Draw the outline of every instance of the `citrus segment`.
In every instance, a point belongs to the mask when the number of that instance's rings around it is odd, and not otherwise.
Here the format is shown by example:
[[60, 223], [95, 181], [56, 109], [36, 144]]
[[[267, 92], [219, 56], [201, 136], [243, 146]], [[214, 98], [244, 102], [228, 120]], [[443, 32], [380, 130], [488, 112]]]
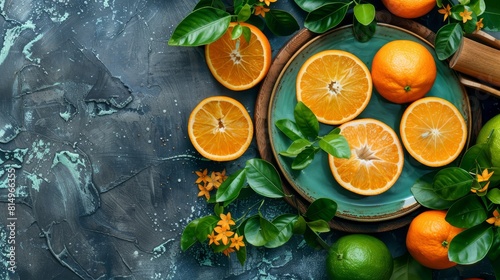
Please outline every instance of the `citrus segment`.
[[400, 125], [400, 135], [404, 146], [411, 156], [419, 162], [427, 166], [436, 167], [447, 165], [453, 161], [458, 157], [465, 145], [467, 138], [467, 125], [462, 115], [454, 105], [445, 99], [436, 97], [425, 97], [414, 102], [404, 111]]
[[409, 40], [394, 40], [384, 45], [378, 50], [373, 59], [371, 73], [374, 86], [378, 93], [388, 100], [399, 104], [411, 102], [423, 97], [431, 90], [437, 76], [437, 70], [433, 55], [422, 44]]
[[229, 97], [221, 96], [214, 96], [205, 99], [198, 104], [193, 110], [190, 115], [188, 123], [188, 135], [194, 147], [200, 154], [208, 159], [216, 161], [226, 161], [233, 160], [241, 156], [248, 149], [253, 137], [253, 124], [249, 114], [242, 104], [236, 100]]
[[348, 159], [336, 158], [329, 154], [329, 162], [330, 168], [334, 177], [339, 184], [346, 189], [352, 192], [363, 195], [376, 195], [384, 192], [391, 188], [401, 174], [404, 163], [404, 156], [402, 147], [396, 134], [389, 126], [380, 121], [373, 119], [358, 119], [345, 123], [340, 126], [340, 134], [344, 136], [349, 144], [351, 151], [351, 157]]
[[372, 88], [372, 82], [370, 72], [364, 63], [357, 57], [349, 52], [338, 50], [326, 50], [318, 53], [309, 58], [302, 66], [297, 75], [296, 88], [297, 100], [302, 102], [312, 110], [320, 122], [328, 124], [337, 125], [353, 119], [361, 113], [368, 104], [371, 96]]
[[450, 261], [448, 257], [448, 248], [450, 243], [455, 236], [463, 230], [453, 226], [445, 220], [446, 215], [446, 211], [438, 210], [428, 210], [421, 213], [414, 218], [410, 224], [406, 239], [406, 244], [408, 251], [413, 258], [421, 264], [429, 268], [436, 269], [444, 269], [452, 267], [457, 264]]
[[267, 38], [261, 30], [254, 26], [243, 22], [238, 24], [244, 27], [248, 27], [251, 32], [250, 40], [247, 42], [242, 35], [238, 39], [232, 40], [231, 33], [237, 23], [231, 22], [227, 31], [221, 38], [205, 47], [205, 55], [208, 67], [214, 77], [224, 86], [232, 90], [239, 91], [251, 88], [260, 82], [266, 75], [270, 67], [272, 54], [270, 44]]

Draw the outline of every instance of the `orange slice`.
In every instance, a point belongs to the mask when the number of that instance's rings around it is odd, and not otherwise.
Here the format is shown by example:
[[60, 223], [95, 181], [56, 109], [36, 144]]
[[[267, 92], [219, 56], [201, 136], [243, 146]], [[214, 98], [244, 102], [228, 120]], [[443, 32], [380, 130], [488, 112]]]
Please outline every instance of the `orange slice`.
[[403, 144], [412, 157], [421, 163], [427, 166], [436, 167], [447, 165], [453, 161], [458, 157], [465, 145], [467, 137], [467, 126], [463, 116], [453, 104], [444, 99], [436, 97], [425, 97], [414, 102], [407, 108], [403, 114], [400, 125], [400, 133]]
[[243, 22], [238, 24], [244, 27], [248, 27], [251, 32], [250, 40], [248, 43], [242, 35], [237, 39], [233, 40], [230, 35], [237, 23], [231, 22], [227, 31], [221, 38], [205, 47], [205, 56], [209, 69], [216, 80], [229, 89], [236, 91], [241, 91], [251, 88], [260, 82], [266, 75], [270, 67], [272, 54], [270, 44], [267, 38], [261, 30], [254, 26]]
[[241, 156], [248, 149], [253, 137], [253, 124], [250, 115], [242, 104], [236, 100], [225, 96], [213, 96], [205, 99], [198, 104], [193, 110], [190, 115], [188, 123], [188, 134], [192, 144], [201, 155], [208, 159], [216, 161], [228, 161], [233, 160]]
[[329, 154], [329, 163], [333, 176], [340, 185], [351, 192], [367, 196], [380, 194], [390, 189], [401, 175], [404, 163], [404, 154], [402, 146], [394, 130], [383, 122], [373, 119], [359, 119], [347, 122], [340, 126], [341, 131], [340, 134], [344, 136], [348, 142], [351, 150], [351, 157], [348, 159], [336, 158]]
[[318, 53], [309, 58], [302, 66], [297, 76], [296, 87], [296, 92], [297, 100], [302, 102], [312, 110], [320, 122], [333, 125], [337, 125], [353, 119], [361, 113], [368, 104], [372, 93], [372, 78], [369, 70], [363, 62], [357, 57], [349, 52], [338, 50], [326, 50]]

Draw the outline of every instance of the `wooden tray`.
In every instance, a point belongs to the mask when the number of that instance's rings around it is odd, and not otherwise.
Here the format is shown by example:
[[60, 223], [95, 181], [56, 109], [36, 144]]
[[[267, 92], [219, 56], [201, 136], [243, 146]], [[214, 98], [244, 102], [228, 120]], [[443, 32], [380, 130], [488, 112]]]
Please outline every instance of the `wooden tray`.
[[[268, 74], [262, 85], [256, 101], [255, 110], [256, 139], [259, 152], [262, 158], [276, 164], [270, 145], [268, 130], [268, 111], [273, 88], [278, 79], [281, 72], [290, 59], [305, 43], [318, 35], [311, 32], [306, 29], [302, 29], [281, 49], [274, 59]], [[335, 229], [347, 232], [380, 232], [392, 230], [408, 225], [413, 218], [423, 210], [423, 206], [407, 214], [390, 220], [371, 222], [359, 222], [336, 217], [330, 222], [330, 226]], [[435, 34], [425, 27], [419, 24], [409, 20], [405, 20], [388, 15], [385, 11], [377, 14], [377, 21], [388, 23], [402, 27], [411, 31], [433, 43]], [[282, 178], [284, 192], [293, 196], [286, 199], [288, 203], [295, 207], [303, 214], [310, 203], [299, 194], [287, 182], [284, 178]]]

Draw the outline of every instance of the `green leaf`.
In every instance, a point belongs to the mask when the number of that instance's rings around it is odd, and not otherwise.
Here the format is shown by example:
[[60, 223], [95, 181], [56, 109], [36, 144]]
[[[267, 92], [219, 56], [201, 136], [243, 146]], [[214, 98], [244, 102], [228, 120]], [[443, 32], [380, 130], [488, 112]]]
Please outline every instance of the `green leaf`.
[[434, 176], [438, 172], [430, 172], [417, 179], [413, 186], [411, 187], [411, 191], [416, 200], [423, 206], [432, 209], [436, 209], [440, 210], [447, 209], [454, 203], [454, 201], [446, 200], [442, 198], [435, 192], [432, 184]]
[[169, 45], [176, 46], [199, 46], [208, 44], [213, 42], [220, 38], [227, 30], [231, 19], [231, 15], [223, 10], [211, 7], [203, 7], [192, 12], [181, 21], [177, 26], [168, 42]]
[[305, 138], [300, 131], [295, 122], [292, 121], [287, 119], [282, 119], [275, 122], [276, 127], [282, 132], [290, 139], [294, 141], [298, 139]]
[[458, 23], [452, 23], [444, 26], [440, 28], [436, 34], [435, 43], [435, 49], [437, 56], [439, 60], [444, 60], [448, 58], [454, 54], [460, 45], [463, 38], [463, 31], [461, 27]]
[[263, 246], [273, 239], [277, 237], [279, 233], [279, 231], [276, 226], [259, 215], [255, 215], [247, 220], [244, 229], [244, 236], [248, 243], [254, 246]]
[[331, 231], [330, 230], [330, 228], [329, 223], [323, 220], [315, 220], [313, 221], [307, 222], [307, 225], [312, 231], [322, 233]]
[[251, 31], [249, 27], [245, 26], [243, 26], [242, 30], [242, 34], [246, 42], [250, 42], [251, 36]]
[[241, 265], [243, 266], [247, 258], [247, 252], [246, 247], [240, 247], [240, 249], [236, 251], [237, 258]]
[[320, 148], [329, 154], [335, 157], [340, 158], [350, 158], [351, 152], [349, 145], [345, 137], [341, 135], [337, 134], [327, 134], [319, 139], [318, 143]]
[[492, 227], [488, 223], [483, 223], [465, 230], [454, 237], [449, 246], [448, 256], [450, 260], [459, 264], [467, 265], [476, 263], [482, 260], [487, 254], [493, 242], [494, 234]]
[[300, 170], [304, 169], [311, 164], [314, 159], [315, 154], [319, 151], [319, 149], [314, 147], [308, 147], [299, 153], [293, 161], [291, 167], [295, 170]]
[[216, 202], [223, 202], [231, 200], [238, 196], [241, 190], [246, 182], [246, 176], [245, 169], [241, 169], [234, 173], [229, 176], [219, 187], [216, 193]]
[[197, 219], [192, 221], [185, 227], [181, 236], [181, 251], [185, 251], [197, 242], [198, 240], [196, 236], [196, 228], [199, 222], [199, 219]]
[[368, 26], [375, 19], [375, 15], [376, 11], [374, 5], [370, 4], [357, 4], [353, 9], [354, 15], [357, 21], [363, 25]]
[[500, 29], [500, 1], [496, 0], [484, 0], [486, 7], [486, 11], [482, 14], [484, 26], [484, 29], [490, 31], [499, 31]]
[[370, 40], [374, 35], [376, 31], [377, 25], [377, 24], [376, 20], [374, 20], [367, 25], [364, 25], [358, 22], [356, 18], [354, 16], [353, 21], [353, 33], [357, 41], [362, 42], [366, 42]]
[[331, 0], [294, 0], [297, 5], [303, 10], [307, 12], [311, 12], [317, 9], [326, 4], [332, 3], [331, 2]]
[[194, 8], [193, 10], [196, 10], [205, 7], [211, 7], [222, 10], [225, 10], [226, 8], [222, 0], [200, 0]]
[[326, 4], [311, 12], [307, 15], [304, 22], [304, 26], [311, 31], [317, 33], [323, 33], [337, 26], [344, 18], [347, 12], [349, 7], [349, 3], [342, 3], [338, 2], [336, 3]]
[[287, 36], [292, 34], [296, 31], [300, 29], [300, 27], [295, 18], [289, 13], [282, 10], [272, 9], [266, 13], [265, 17], [265, 21], [266, 25], [273, 34], [279, 36]]
[[458, 0], [459, 3], [463, 5], [468, 5], [470, 2], [470, 0]]
[[309, 227], [306, 227], [306, 229], [304, 233], [304, 239], [307, 244], [312, 248], [317, 249], [322, 249], [323, 247], [321, 244], [320, 240], [321, 240], [320, 236]]
[[487, 212], [478, 196], [474, 194], [470, 194], [458, 200], [451, 206], [447, 212], [446, 216], [446, 220], [451, 224], [456, 227], [463, 228], [469, 228], [474, 226], [483, 222], [487, 219]]
[[252, 14], [251, 10], [251, 6], [248, 4], [244, 4], [240, 11], [238, 11], [237, 17], [237, 21], [240, 22], [244, 22], [248, 20]]
[[488, 147], [486, 143], [481, 143], [483, 144], [478, 144], [471, 147], [467, 149], [460, 163], [460, 167], [466, 170], [474, 173], [478, 165], [482, 167], [491, 167], [491, 162], [489, 158], [489, 154]]
[[305, 216], [310, 220], [320, 220], [329, 221], [333, 219], [336, 213], [337, 209], [337, 203], [329, 198], [318, 198], [311, 203], [305, 212]]
[[293, 229], [294, 225], [298, 218], [298, 215], [290, 214], [283, 214], [273, 219], [272, 223], [278, 230], [279, 232], [276, 238], [272, 239], [265, 244], [265, 248], [276, 248], [288, 242], [293, 235]]
[[408, 253], [394, 259], [394, 266], [393, 273], [390, 280], [404, 280], [425, 279], [432, 279], [432, 270], [423, 266], [419, 263]]
[[224, 211], [224, 206], [218, 203], [215, 203], [214, 208], [214, 212], [215, 216], [220, 217], [220, 213], [221, 215]]
[[301, 153], [302, 151], [308, 147], [310, 147], [313, 143], [305, 139], [296, 139], [298, 140], [293, 141], [291, 145], [289, 146], [285, 152], [280, 152], [281, 155], [289, 157], [294, 157]]
[[470, 2], [469, 6], [471, 9], [478, 17], [484, 13], [486, 9], [486, 5], [484, 0], [474, 0]]
[[200, 218], [196, 227], [196, 236], [199, 242], [203, 242], [207, 239], [209, 234], [212, 232], [216, 225], [219, 220], [219, 218], [215, 216], [211, 215]]
[[[500, 272], [500, 227], [497, 227], [496, 229], [496, 233], [494, 234], [494, 238], [493, 243], [488, 253], [488, 258], [492, 261], [492, 265], [494, 261], [495, 262], [498, 264], [497, 269], [496, 271]], [[497, 280], [500, 275], [497, 275]]]
[[233, 40], [237, 39], [242, 35], [243, 31], [243, 26], [239, 24], [235, 25], [231, 33], [231, 37]]
[[251, 188], [257, 193], [263, 196], [270, 198], [280, 198], [285, 195], [282, 189], [281, 179], [279, 174], [273, 165], [266, 161], [258, 158], [247, 160], [245, 168], [247, 177], [247, 181]]
[[294, 223], [293, 228], [293, 233], [298, 234], [304, 234], [306, 230], [307, 226], [307, 224], [304, 218], [304, 217], [299, 215], [297, 221]]
[[467, 171], [461, 168], [457, 167], [449, 167], [443, 169], [439, 171], [434, 178], [433, 188], [436, 193], [442, 198], [448, 200], [455, 200], [464, 196], [469, 193], [474, 179]]
[[296, 105], [294, 110], [294, 114], [295, 122], [300, 132], [305, 136], [311, 138], [316, 138], [319, 133], [319, 123], [316, 116], [314, 114], [303, 102], [299, 101]]
[[500, 189], [496, 188], [495, 188], [488, 191], [486, 196], [492, 203], [496, 204], [500, 204]]

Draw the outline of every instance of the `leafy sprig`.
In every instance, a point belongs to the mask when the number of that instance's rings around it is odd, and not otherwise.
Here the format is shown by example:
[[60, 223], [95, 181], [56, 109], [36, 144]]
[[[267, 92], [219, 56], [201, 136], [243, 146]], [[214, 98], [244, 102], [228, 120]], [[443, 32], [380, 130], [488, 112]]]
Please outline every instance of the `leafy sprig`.
[[437, 31], [435, 41], [435, 48], [438, 59], [444, 60], [452, 56], [459, 48], [465, 34], [470, 34], [481, 29], [492, 31], [498, 31], [500, 27], [500, 2], [495, 0], [466, 0], [450, 1], [437, 0], [438, 12], [443, 15], [446, 24]]
[[[233, 0], [231, 5], [227, 5], [221, 0], [200, 0], [194, 8], [176, 27], [168, 43], [169, 45], [182, 46], [199, 46], [209, 44], [220, 38], [228, 29], [230, 22], [245, 22], [253, 24], [261, 29], [268, 28], [275, 36], [287, 36], [292, 34], [300, 28], [299, 24], [291, 14], [283, 10], [275, 9], [273, 4], [278, 0]], [[375, 8], [372, 4], [356, 1], [308, 0], [294, 0], [300, 8], [308, 13], [304, 23], [304, 27], [315, 33], [323, 33], [335, 27], [342, 22], [349, 10], [353, 7], [354, 17], [354, 34], [358, 40], [365, 41], [372, 37], [375, 31]], [[237, 29], [232, 34], [232, 38], [237, 38], [241, 35], [250, 34], [246, 27], [237, 24]]]
[[[491, 141], [475, 145], [467, 149], [458, 167], [447, 167], [423, 176], [412, 186], [411, 191], [418, 202], [425, 207], [433, 209], [447, 209], [446, 220], [453, 226], [466, 229], [454, 238], [449, 245], [449, 256], [450, 260], [459, 264], [474, 264], [488, 256], [493, 263], [500, 263], [500, 227], [497, 221], [500, 217], [500, 171], [500, 167], [492, 165], [490, 149]], [[495, 272], [500, 276], [500, 271]]]
[[340, 158], [350, 158], [351, 152], [348, 143], [344, 136], [340, 135], [340, 128], [333, 128], [327, 135], [319, 136], [319, 122], [315, 115], [303, 102], [299, 101], [294, 108], [294, 117], [295, 121], [284, 119], [277, 120], [275, 124], [278, 129], [292, 141], [286, 151], [278, 152], [282, 156], [294, 158], [290, 168], [297, 170], [303, 169], [310, 165], [314, 159], [316, 153], [322, 150], [335, 157]]
[[[288, 242], [294, 234], [302, 235], [307, 244], [315, 248], [327, 248], [328, 246], [319, 234], [330, 231], [329, 221], [334, 218], [337, 208], [337, 204], [329, 198], [320, 198], [312, 202], [304, 214], [296, 214], [284, 213], [269, 220], [261, 210], [261, 206], [265, 203], [265, 199], [280, 199], [286, 196], [282, 189], [281, 177], [272, 164], [262, 159], [249, 159], [244, 167], [228, 177], [216, 190], [215, 200], [209, 200], [210, 203], [214, 203], [214, 213], [191, 221], [185, 228], [181, 237], [181, 248], [184, 252], [197, 243], [205, 244], [211, 247], [214, 252], [221, 252], [228, 254], [234, 251], [233, 247], [238, 247], [235, 253], [242, 266], [246, 260], [246, 243], [257, 247], [276, 248]], [[237, 198], [243, 198], [251, 190], [264, 198], [261, 202], [255, 204], [253, 208], [257, 207], [256, 214], [252, 214], [250, 209], [234, 222], [229, 214], [223, 214]], [[216, 237], [214, 231], [220, 234]]]

